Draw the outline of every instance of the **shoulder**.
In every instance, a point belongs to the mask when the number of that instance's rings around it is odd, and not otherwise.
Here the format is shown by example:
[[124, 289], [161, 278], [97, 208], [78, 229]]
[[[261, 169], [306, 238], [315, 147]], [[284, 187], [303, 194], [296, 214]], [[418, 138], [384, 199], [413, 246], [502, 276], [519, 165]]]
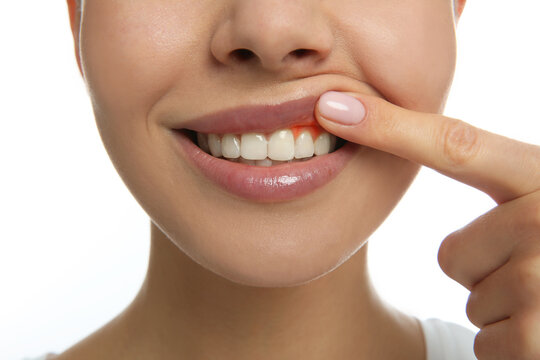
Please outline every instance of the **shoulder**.
[[427, 360], [476, 360], [473, 349], [476, 333], [469, 329], [455, 323], [449, 322], [436, 318], [431, 318], [423, 320], [419, 320], [424, 334], [426, 345]]

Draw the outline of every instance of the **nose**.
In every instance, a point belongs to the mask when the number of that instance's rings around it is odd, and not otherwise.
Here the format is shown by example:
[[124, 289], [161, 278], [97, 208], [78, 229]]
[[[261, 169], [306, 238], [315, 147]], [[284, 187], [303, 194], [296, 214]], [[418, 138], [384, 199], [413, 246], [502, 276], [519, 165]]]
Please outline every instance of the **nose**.
[[292, 67], [302, 64], [303, 69], [314, 67], [327, 57], [330, 53], [334, 44], [334, 38], [330, 28], [324, 20], [323, 14], [317, 7], [320, 1], [306, 0], [238, 0], [231, 2], [231, 9], [217, 27], [211, 41], [211, 52], [216, 59], [223, 64], [232, 66], [247, 62], [252, 63], [257, 63], [263, 68], [269, 71], [280, 71], [288, 67]]

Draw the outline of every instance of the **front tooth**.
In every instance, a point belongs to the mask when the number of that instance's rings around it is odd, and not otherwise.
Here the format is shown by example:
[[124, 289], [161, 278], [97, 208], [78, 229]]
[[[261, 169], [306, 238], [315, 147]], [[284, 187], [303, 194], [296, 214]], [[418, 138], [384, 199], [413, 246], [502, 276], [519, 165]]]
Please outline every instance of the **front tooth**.
[[232, 134], [225, 134], [221, 141], [221, 149], [223, 157], [233, 159], [240, 157], [240, 141], [236, 135]]
[[295, 154], [295, 142], [293, 134], [291, 130], [287, 129], [285, 130], [279, 130], [273, 133], [270, 137], [268, 144], [268, 157], [273, 160], [285, 161], [293, 159]]
[[197, 133], [197, 142], [200, 148], [207, 153], [210, 153], [210, 149], [209, 147], [207, 134], [199, 133]]
[[314, 146], [313, 141], [311, 135], [309, 131], [305, 130], [306, 131], [301, 132], [297, 138], [295, 142], [295, 158], [298, 159], [312, 157], [314, 153]]
[[244, 159], [255, 160], [264, 160], [267, 156], [267, 141], [264, 134], [254, 133], [247, 133], [241, 135], [241, 155]]
[[215, 157], [221, 157], [222, 155], [221, 146], [221, 142], [219, 136], [215, 134], [209, 134], [208, 137], [208, 142], [211, 154]]
[[330, 150], [331, 141], [330, 137], [330, 133], [324, 132], [323, 133], [319, 135], [314, 144], [314, 151], [315, 155], [321, 155], [328, 154]]

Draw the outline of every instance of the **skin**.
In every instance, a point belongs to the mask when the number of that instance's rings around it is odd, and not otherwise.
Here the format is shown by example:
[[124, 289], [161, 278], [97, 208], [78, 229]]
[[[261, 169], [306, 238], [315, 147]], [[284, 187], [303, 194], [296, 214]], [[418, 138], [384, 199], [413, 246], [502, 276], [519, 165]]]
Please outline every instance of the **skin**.
[[497, 204], [494, 208], [444, 239], [439, 250], [438, 259], [443, 271], [471, 292], [467, 304], [466, 312], [471, 322], [480, 329], [474, 341], [474, 351], [477, 359], [540, 359], [540, 239], [540, 147], [515, 140], [477, 128], [463, 121], [436, 114], [419, 113], [396, 106], [382, 99], [362, 94], [348, 93], [364, 104], [366, 115], [360, 123], [355, 125], [341, 125], [338, 118], [325, 118], [317, 106], [316, 115], [320, 124], [329, 131], [348, 140], [394, 154], [432, 168], [443, 174], [474, 187], [488, 194]]
[[[207, 113], [244, 104], [274, 104], [332, 90], [372, 96], [418, 112], [442, 113], [455, 68], [455, 25], [466, 1], [458, 1], [455, 13], [451, 0], [334, 0], [330, 1], [174, 0], [87, 0], [79, 13], [74, 0], [67, 0], [78, 61], [91, 98], [100, 135], [114, 165], [122, 179], [151, 219], [151, 249], [147, 276], [137, 296], [123, 312], [101, 328], [60, 355], [56, 359], [300, 359], [425, 359], [424, 340], [418, 320], [383, 302], [374, 289], [367, 272], [367, 241], [403, 196], [419, 170], [420, 164], [384, 150], [365, 146], [333, 182], [303, 198], [275, 204], [262, 204], [239, 199], [215, 187], [176, 155], [167, 127], [174, 118], [179, 124]], [[241, 48], [252, 50], [253, 57], [241, 63], [230, 53]], [[296, 49], [309, 49], [308, 57], [291, 56]]]

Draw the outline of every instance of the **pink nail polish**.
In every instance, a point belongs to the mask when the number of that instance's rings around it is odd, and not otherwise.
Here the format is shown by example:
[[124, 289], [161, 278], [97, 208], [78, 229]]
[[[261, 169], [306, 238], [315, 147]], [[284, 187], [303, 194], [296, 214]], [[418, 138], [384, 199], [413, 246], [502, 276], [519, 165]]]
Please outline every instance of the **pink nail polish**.
[[359, 123], [364, 119], [366, 112], [364, 105], [360, 101], [353, 97], [346, 94], [334, 91], [329, 91], [322, 95], [319, 100], [318, 105], [319, 112], [325, 119], [345, 125], [355, 125]]

